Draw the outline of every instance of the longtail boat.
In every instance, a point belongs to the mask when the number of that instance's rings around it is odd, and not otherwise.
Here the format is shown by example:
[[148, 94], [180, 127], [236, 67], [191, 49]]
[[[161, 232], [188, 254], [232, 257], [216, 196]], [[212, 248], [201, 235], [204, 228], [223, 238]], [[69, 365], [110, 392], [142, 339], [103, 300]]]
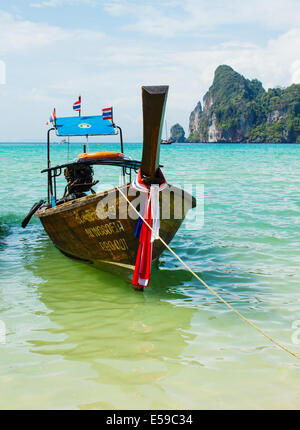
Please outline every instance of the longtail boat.
[[[188, 210], [196, 205], [195, 198], [181, 189], [167, 184], [159, 165], [161, 136], [164, 114], [168, 90], [168, 86], [143, 86], [142, 91], [143, 117], [143, 149], [141, 161], [131, 159], [124, 155], [122, 129], [113, 122], [112, 109], [110, 115], [104, 114], [96, 116], [56, 117], [47, 134], [47, 168], [41, 171], [48, 176], [48, 197], [46, 202], [42, 200], [33, 206], [21, 225], [25, 227], [33, 214], [39, 218], [45, 230], [56, 247], [66, 256], [92, 264], [102, 269], [118, 273], [123, 270], [132, 271], [137, 279], [133, 282], [135, 289], [140, 290], [149, 283], [149, 279], [143, 280], [143, 276], [149, 278], [152, 263], [158, 259], [165, 247], [160, 240], [154, 240], [153, 234], [142, 219], [132, 208], [131, 203], [167, 244], [171, 241], [183, 221]], [[86, 146], [76, 160], [52, 166], [50, 158], [50, 136], [53, 131], [60, 137], [81, 136], [120, 135], [120, 152], [86, 152]], [[106, 191], [96, 193], [93, 189], [97, 183], [93, 177], [95, 165], [120, 167], [122, 184]], [[63, 172], [67, 182], [63, 195], [58, 198], [57, 179]]]
[[166, 139], [161, 141], [161, 144], [165, 145], [170, 144], [172, 144], [174, 141], [170, 138], [171, 139]]

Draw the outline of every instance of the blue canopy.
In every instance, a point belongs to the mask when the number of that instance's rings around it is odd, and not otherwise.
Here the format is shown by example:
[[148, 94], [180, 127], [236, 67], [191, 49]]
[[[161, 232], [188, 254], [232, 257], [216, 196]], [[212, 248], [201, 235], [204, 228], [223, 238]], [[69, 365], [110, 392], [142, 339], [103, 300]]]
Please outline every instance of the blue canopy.
[[75, 136], [98, 135], [113, 135], [117, 134], [115, 129], [112, 124], [110, 120], [104, 120], [102, 116], [97, 116], [63, 117], [56, 119], [56, 131], [58, 136]]

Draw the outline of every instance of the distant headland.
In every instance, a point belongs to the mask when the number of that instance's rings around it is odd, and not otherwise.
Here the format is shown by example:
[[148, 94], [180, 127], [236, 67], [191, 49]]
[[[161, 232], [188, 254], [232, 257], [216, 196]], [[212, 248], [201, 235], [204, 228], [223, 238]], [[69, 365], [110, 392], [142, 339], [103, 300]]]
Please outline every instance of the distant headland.
[[300, 84], [294, 84], [286, 88], [276, 88], [265, 90], [258, 79], [249, 80], [226, 65], [220, 65], [215, 71], [213, 83], [203, 98], [203, 109], [200, 100], [190, 115], [189, 122], [189, 136], [185, 140], [183, 128], [178, 124], [171, 128], [171, 138], [175, 141], [214, 143], [226, 142], [231, 143], [300, 143]]

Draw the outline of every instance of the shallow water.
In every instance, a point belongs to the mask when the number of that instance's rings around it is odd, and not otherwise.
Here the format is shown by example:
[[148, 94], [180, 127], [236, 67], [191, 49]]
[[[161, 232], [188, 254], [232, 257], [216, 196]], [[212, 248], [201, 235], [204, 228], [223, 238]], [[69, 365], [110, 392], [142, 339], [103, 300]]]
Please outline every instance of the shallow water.
[[[184, 269], [174, 257], [165, 250], [157, 267], [153, 269], [150, 286], [143, 294], [134, 292], [125, 279], [95, 269], [91, 266], [68, 259], [57, 251], [35, 218], [24, 231], [19, 225], [33, 203], [46, 196], [46, 177], [39, 173], [46, 165], [46, 144], [0, 144], [0, 321], [0, 408], [8, 408], [149, 409], [170, 408], [205, 409], [228, 408], [300, 408], [300, 366], [298, 361], [276, 347], [233, 314]], [[193, 191], [198, 196], [198, 210], [181, 227], [171, 244], [180, 257], [226, 300], [273, 337], [300, 354], [300, 280], [300, 233], [299, 229], [300, 199], [299, 145], [222, 145], [175, 144], [161, 148], [161, 161], [168, 182]], [[118, 182], [118, 169], [98, 168], [101, 176], [100, 190]], [[54, 162], [66, 161], [66, 145], [53, 145]], [[141, 156], [141, 145], [128, 144], [126, 153], [138, 160]], [[71, 159], [82, 150], [81, 146], [72, 143], [70, 149]], [[118, 150], [117, 145], [101, 144], [101, 150]], [[204, 225], [201, 212], [204, 188]], [[100, 150], [96, 144], [90, 144], [90, 150]]]

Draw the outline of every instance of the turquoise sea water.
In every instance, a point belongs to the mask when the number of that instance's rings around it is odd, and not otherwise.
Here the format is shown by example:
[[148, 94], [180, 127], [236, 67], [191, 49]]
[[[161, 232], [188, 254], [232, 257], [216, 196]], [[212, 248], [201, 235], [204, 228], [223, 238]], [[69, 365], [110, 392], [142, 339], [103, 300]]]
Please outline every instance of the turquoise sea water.
[[[35, 218], [24, 231], [19, 224], [34, 202], [46, 196], [46, 177], [40, 174], [46, 163], [46, 144], [8, 144], [2, 143], [0, 150], [0, 408], [156, 409], [163, 408], [199, 409], [234, 408], [300, 408], [300, 362], [271, 343], [233, 314], [184, 269], [174, 257], [165, 250], [157, 268], [153, 269], [150, 287], [142, 294], [134, 292], [126, 280], [65, 257], [56, 250]], [[201, 193], [204, 188], [204, 223], [201, 215], [184, 223], [171, 243], [178, 255], [228, 302], [273, 337], [300, 354], [300, 227], [300, 145], [286, 145], [175, 144], [161, 148], [161, 160], [168, 183], [192, 188], [198, 195], [201, 210]], [[118, 182], [118, 169], [99, 168], [102, 190]], [[53, 162], [66, 161], [66, 145], [53, 145]], [[127, 155], [141, 159], [141, 145], [129, 144], [125, 146]], [[90, 150], [119, 150], [118, 146], [109, 144], [90, 144]], [[72, 143], [69, 157], [74, 158], [83, 147]]]

